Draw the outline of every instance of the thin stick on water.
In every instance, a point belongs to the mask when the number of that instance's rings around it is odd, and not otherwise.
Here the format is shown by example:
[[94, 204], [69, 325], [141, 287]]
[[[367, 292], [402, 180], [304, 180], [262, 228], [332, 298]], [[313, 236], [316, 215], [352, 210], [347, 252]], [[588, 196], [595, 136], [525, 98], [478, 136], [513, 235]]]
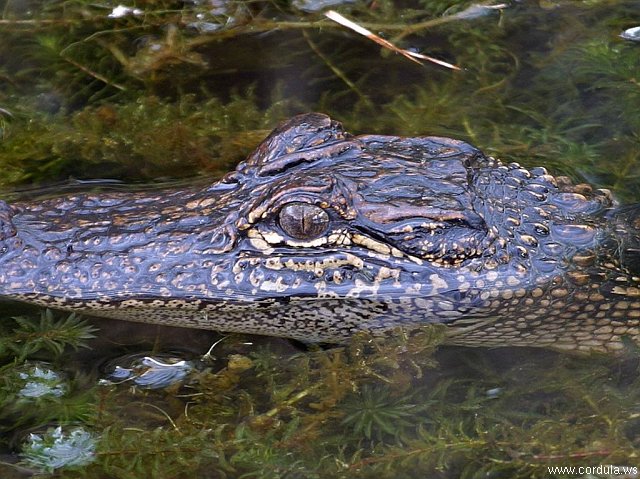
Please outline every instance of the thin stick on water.
[[364, 36], [378, 44], [397, 53], [414, 62], [420, 64], [420, 60], [425, 60], [453, 70], [462, 70], [457, 66], [432, 57], [400, 48], [363, 27], [357, 24], [335, 11], [330, 10], [325, 12], [325, 16], [339, 24], [344, 26], [354, 31], [359, 34]]

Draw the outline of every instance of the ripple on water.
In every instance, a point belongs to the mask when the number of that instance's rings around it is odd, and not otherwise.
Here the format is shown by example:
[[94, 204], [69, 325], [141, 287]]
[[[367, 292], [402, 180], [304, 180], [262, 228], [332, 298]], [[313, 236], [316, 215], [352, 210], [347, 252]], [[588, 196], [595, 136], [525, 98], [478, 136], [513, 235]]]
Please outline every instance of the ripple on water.
[[160, 389], [169, 387], [183, 382], [194, 368], [194, 363], [169, 354], [156, 354], [149, 356], [142, 353], [138, 353], [117, 358], [107, 363], [104, 368], [105, 376], [99, 383], [103, 385], [127, 383], [143, 389]]

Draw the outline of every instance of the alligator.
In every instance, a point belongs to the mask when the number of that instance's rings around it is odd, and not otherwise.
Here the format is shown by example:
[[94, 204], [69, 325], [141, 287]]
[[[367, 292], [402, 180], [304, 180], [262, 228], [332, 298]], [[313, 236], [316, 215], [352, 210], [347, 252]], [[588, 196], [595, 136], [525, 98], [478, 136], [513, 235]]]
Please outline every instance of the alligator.
[[574, 351], [618, 351], [640, 340], [640, 278], [634, 274], [640, 248], [640, 207], [619, 207], [609, 192], [551, 175], [542, 167], [526, 169], [515, 163], [504, 164], [463, 141], [440, 137], [353, 136], [326, 115], [313, 113], [297, 116], [279, 125], [244, 162], [211, 186], [162, 191], [82, 193], [36, 201], [0, 202], [0, 298], [99, 316], [149, 323], [287, 337], [309, 342], [341, 343], [360, 330], [382, 336], [397, 327], [444, 323], [448, 344], [480, 346], [535, 346]]

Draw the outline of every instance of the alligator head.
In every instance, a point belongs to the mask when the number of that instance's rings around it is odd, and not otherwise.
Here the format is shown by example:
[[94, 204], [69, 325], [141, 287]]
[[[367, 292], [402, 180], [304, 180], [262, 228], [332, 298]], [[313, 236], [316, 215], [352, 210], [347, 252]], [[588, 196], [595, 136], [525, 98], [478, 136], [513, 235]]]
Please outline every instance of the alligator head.
[[[351, 136], [324, 114], [306, 114], [282, 123], [238, 168], [208, 188], [144, 193], [85, 194], [0, 207], [0, 297], [116, 318], [162, 324], [293, 337], [307, 341], [340, 341], [359, 330], [380, 332], [396, 326], [438, 322], [451, 325], [451, 342], [470, 344], [530, 344], [572, 349], [618, 349], [622, 334], [637, 335], [640, 308], [638, 282], [619, 262], [625, 239], [607, 193], [550, 176], [543, 168], [525, 169], [516, 164], [504, 165], [462, 141], [435, 137]], [[625, 303], [627, 310], [616, 333], [616, 305]]]

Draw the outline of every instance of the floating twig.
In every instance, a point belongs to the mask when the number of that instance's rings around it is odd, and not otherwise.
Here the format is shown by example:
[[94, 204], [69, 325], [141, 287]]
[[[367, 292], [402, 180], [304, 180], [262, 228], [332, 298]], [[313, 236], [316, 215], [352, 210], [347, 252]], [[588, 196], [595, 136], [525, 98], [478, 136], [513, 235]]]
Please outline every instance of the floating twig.
[[384, 39], [363, 27], [348, 19], [334, 10], [330, 10], [324, 13], [326, 17], [364, 36], [378, 44], [399, 54], [412, 61], [420, 64], [420, 60], [425, 60], [453, 70], [460, 70], [460, 67], [429, 56], [403, 49], [398, 47], [389, 41]]

